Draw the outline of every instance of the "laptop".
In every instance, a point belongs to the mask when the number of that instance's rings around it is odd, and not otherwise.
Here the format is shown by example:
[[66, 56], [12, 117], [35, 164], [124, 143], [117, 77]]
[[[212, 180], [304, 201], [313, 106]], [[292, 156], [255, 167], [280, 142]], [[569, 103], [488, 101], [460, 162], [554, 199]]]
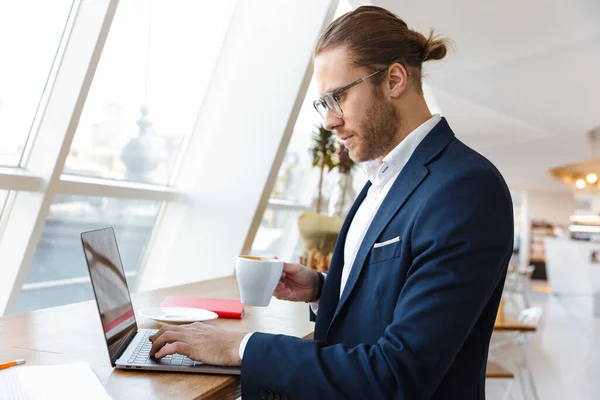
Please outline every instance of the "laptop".
[[151, 345], [149, 338], [157, 330], [138, 329], [128, 287], [113, 228], [109, 227], [102, 229], [81, 233], [81, 239], [92, 285], [107, 346], [108, 352], [112, 366], [121, 369], [130, 369], [200, 373], [237, 375], [241, 373], [239, 367], [224, 367], [205, 364], [182, 355], [174, 354], [160, 359], [156, 359], [149, 356]]

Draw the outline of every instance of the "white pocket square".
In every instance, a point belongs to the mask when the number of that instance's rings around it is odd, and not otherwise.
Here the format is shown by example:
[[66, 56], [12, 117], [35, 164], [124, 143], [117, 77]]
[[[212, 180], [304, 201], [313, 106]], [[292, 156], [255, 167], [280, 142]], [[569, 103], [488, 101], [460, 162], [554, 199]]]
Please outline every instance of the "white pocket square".
[[392, 244], [400, 241], [400, 236], [399, 236], [392, 239], [379, 243], [375, 243], [373, 247], [374, 248], [378, 248]]

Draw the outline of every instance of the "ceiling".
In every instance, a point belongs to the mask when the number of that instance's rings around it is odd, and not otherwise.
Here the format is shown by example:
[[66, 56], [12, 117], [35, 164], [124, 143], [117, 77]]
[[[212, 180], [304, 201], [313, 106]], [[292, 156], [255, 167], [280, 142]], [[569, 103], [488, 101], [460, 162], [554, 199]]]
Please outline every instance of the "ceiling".
[[431, 26], [438, 33], [455, 41], [455, 49], [443, 61], [425, 63], [426, 84], [442, 112], [459, 138], [491, 160], [500, 170], [513, 190], [571, 190], [568, 186], [552, 179], [548, 173], [550, 168], [593, 157], [585, 133], [600, 125], [600, 0], [507, 0], [490, 2], [478, 0], [431, 0], [427, 1], [389, 0], [350, 1], [354, 6], [371, 3], [389, 9], [404, 19], [411, 28], [426, 34]]

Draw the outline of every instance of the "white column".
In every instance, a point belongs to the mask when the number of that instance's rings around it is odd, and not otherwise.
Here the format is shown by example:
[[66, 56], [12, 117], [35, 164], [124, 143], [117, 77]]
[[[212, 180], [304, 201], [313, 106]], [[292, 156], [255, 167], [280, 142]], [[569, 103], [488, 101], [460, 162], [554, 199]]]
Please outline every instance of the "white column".
[[519, 259], [521, 268], [529, 265], [529, 260], [531, 233], [531, 220], [542, 220], [550, 223], [554, 225], [568, 225], [570, 216], [574, 213], [575, 206], [573, 193], [569, 191], [535, 191], [532, 190], [523, 192], [521, 210], [522, 216], [520, 253]]
[[519, 256], [519, 267], [522, 269], [526, 268], [529, 264], [529, 256], [531, 247], [530, 243], [531, 237], [531, 224], [529, 214], [529, 206], [528, 191], [522, 191], [520, 195], [521, 199], [521, 214], [520, 221]]
[[320, 33], [333, 17], [338, 0], [295, 0], [291, 1], [269, 0], [239, 0], [233, 13], [229, 29], [197, 121], [195, 131], [186, 151], [174, 189], [187, 195], [187, 200], [168, 204], [153, 237], [137, 282], [138, 289], [144, 290], [229, 275], [233, 273], [235, 258], [241, 252], [257, 209], [264, 206], [281, 162], [310, 79], [311, 54]]
[[544, 220], [555, 225], [565, 225], [569, 224], [569, 217], [573, 214], [575, 205], [574, 202], [574, 194], [570, 191], [528, 191], [529, 210], [530, 220]]

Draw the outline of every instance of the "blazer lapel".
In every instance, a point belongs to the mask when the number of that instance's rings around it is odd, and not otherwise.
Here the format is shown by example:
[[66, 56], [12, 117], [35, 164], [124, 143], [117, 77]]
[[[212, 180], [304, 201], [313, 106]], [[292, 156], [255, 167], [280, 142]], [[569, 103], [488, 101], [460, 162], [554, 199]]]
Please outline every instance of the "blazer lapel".
[[349, 227], [353, 218], [368, 192], [371, 182], [367, 182], [355, 200], [344, 222], [334, 248], [334, 250], [322, 293], [327, 298], [322, 298], [317, 315], [315, 330], [315, 339], [324, 341], [326, 329], [329, 327], [331, 319], [338, 303], [341, 283], [341, 277], [344, 264], [344, 246]]
[[[360, 246], [345, 287], [329, 326], [325, 339], [334, 322], [350, 295], [360, 275], [368, 255], [380, 234], [394, 217], [409, 197], [425, 178], [429, 172], [425, 165], [443, 150], [454, 136], [445, 119], [444, 117], [424, 139], [419, 145], [399, 175], [386, 196], [369, 227]], [[335, 283], [340, 286], [340, 279]], [[337, 242], [336, 247], [341, 243]]]

